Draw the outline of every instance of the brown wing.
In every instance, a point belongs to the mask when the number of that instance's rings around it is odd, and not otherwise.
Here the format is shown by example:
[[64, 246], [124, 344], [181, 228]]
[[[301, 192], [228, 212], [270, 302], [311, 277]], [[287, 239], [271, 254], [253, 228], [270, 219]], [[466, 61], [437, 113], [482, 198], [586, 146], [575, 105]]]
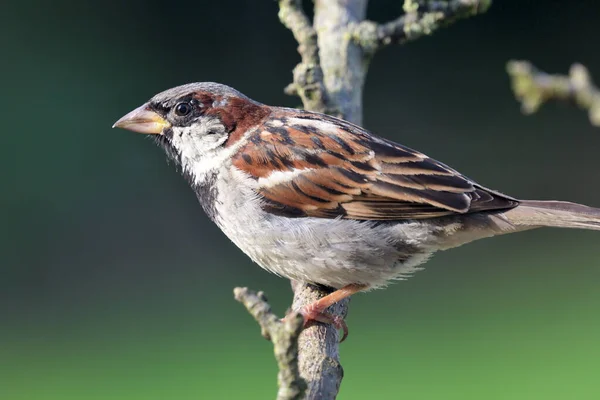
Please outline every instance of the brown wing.
[[375, 136], [357, 126], [335, 118], [301, 111], [285, 109], [276, 112], [250, 137], [248, 142], [233, 159], [233, 165], [258, 181], [256, 190], [263, 198], [263, 210], [288, 217], [311, 217], [334, 218], [339, 217], [361, 220], [395, 220], [431, 218], [460, 213], [510, 209], [519, 204], [516, 200], [484, 188], [447, 166], [409, 148]]

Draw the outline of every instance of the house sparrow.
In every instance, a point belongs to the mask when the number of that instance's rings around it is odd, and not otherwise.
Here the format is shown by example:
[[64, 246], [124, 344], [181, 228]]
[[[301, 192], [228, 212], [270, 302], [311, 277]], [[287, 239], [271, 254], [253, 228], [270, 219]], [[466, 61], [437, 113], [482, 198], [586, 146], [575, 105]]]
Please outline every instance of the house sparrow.
[[192, 83], [164, 91], [117, 121], [113, 126], [152, 135], [186, 177], [206, 213], [239, 248], [264, 269], [288, 279], [324, 285], [338, 290], [299, 311], [305, 319], [331, 323], [347, 332], [344, 321], [325, 312], [328, 306], [359, 291], [381, 287], [393, 280], [407, 278], [436, 251], [452, 248], [482, 238], [540, 227], [558, 227], [600, 230], [600, 210], [568, 202], [519, 200], [482, 186], [451, 168], [419, 152], [375, 135], [356, 125], [327, 115], [294, 109], [263, 105], [227, 86], [215, 83]]

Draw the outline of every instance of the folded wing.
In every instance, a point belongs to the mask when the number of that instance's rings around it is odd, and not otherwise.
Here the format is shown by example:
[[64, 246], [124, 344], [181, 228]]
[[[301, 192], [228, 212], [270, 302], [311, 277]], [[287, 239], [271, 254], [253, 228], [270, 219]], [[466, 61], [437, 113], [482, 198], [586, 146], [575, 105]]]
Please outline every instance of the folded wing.
[[276, 112], [250, 137], [248, 142], [234, 158], [234, 166], [256, 180], [256, 190], [263, 198], [262, 208], [268, 212], [289, 217], [346, 218], [360, 220], [397, 220], [429, 218], [480, 211], [493, 211], [510, 209], [518, 205], [518, 201], [480, 186], [451, 168], [416, 151], [373, 135], [357, 126], [335, 118], [299, 111], [291, 115], [287, 108], [285, 114]]

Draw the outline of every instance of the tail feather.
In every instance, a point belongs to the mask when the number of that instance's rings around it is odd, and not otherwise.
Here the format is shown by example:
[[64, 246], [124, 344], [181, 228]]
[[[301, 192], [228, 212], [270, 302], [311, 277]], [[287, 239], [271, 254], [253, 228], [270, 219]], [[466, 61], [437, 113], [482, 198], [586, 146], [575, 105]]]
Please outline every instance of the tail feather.
[[519, 206], [504, 213], [504, 217], [513, 225], [518, 228], [525, 229], [539, 227], [549, 227], [572, 228], [595, 230], [600, 230], [600, 209], [574, 203], [558, 201], [540, 201], [526, 200], [520, 202]]

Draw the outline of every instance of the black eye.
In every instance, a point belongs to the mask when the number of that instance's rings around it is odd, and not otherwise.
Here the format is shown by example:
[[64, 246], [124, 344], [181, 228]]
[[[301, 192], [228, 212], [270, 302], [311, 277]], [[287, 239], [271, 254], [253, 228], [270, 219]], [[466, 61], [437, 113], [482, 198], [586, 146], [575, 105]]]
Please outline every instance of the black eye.
[[175, 106], [175, 113], [179, 116], [184, 116], [189, 114], [192, 110], [192, 106], [188, 103], [182, 102], [184, 103], [180, 103]]

